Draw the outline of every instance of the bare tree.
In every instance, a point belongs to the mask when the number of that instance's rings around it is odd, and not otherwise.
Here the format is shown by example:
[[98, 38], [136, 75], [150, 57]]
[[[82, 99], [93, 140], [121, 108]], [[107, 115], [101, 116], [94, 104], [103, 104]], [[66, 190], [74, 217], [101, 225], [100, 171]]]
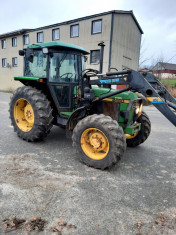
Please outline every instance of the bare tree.
[[140, 49], [139, 64], [139, 68], [143, 67], [147, 67], [146, 66], [145, 64], [151, 60], [152, 56], [150, 57], [146, 57], [145, 52], [146, 54], [147, 48], [145, 38], [142, 38]]
[[161, 72], [162, 68], [161, 63], [165, 63], [165, 58], [162, 52], [160, 55], [161, 56], [159, 56], [156, 58], [154, 58], [151, 60], [150, 69], [154, 71], [155, 75], [158, 79], [161, 79], [162, 78], [162, 74]]

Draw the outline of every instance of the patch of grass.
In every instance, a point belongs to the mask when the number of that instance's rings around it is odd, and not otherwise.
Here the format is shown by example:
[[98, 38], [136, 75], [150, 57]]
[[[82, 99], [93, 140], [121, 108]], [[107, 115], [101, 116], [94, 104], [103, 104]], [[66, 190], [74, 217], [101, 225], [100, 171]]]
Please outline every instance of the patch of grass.
[[173, 97], [176, 97], [176, 78], [171, 79], [167, 78], [169, 79], [159, 79], [162, 84], [163, 84]]
[[160, 82], [164, 85], [175, 87], [174, 86], [176, 87], [176, 79], [160, 79]]

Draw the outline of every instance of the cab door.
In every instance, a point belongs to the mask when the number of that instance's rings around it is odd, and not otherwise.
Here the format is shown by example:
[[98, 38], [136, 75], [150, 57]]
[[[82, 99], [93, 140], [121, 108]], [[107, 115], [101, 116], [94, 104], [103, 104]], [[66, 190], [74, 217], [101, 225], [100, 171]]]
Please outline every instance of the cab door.
[[59, 112], [69, 112], [73, 111], [74, 105], [74, 90], [77, 85], [78, 87], [78, 81], [79, 75], [81, 71], [81, 55], [80, 53], [63, 51], [61, 52], [56, 52], [54, 51], [49, 54], [49, 83], [48, 83], [51, 94], [54, 100]]

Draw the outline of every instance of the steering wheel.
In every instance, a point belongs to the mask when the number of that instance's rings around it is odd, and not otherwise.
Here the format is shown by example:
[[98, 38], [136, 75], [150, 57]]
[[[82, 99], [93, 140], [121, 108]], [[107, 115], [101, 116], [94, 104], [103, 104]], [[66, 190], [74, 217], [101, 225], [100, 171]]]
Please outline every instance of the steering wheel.
[[90, 76], [93, 75], [91, 76], [96, 75], [100, 72], [98, 70], [92, 69], [87, 69], [86, 68], [85, 73], [87, 76]]
[[[74, 73], [64, 73], [66, 74], [62, 74], [60, 77], [60, 78], [64, 78], [62, 77], [66, 78], [67, 76], [68, 79], [72, 78], [73, 74]], [[66, 77], [64, 77], [64, 76], [65, 76]]]

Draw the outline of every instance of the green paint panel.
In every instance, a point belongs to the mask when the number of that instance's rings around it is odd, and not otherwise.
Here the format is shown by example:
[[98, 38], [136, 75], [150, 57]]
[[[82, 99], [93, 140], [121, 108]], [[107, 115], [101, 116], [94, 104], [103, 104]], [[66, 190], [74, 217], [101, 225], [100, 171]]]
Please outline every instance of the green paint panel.
[[70, 112], [61, 112], [62, 115], [67, 117], [71, 116], [71, 115], [74, 111]]
[[135, 109], [131, 108], [129, 117], [128, 121], [130, 122], [133, 121], [133, 118], [135, 114]]
[[14, 80], [27, 80], [38, 81], [39, 79], [40, 78], [32, 77], [22, 77], [16, 76], [15, 75]]
[[[138, 98], [136, 94], [130, 91], [125, 91], [127, 92], [120, 93], [120, 94], [109, 97], [110, 98], [115, 99], [113, 98], [117, 98], [125, 100], [129, 100], [136, 99]], [[92, 87], [92, 88], [94, 91], [95, 96], [98, 97], [102, 96], [103, 95], [112, 93], [118, 90], [112, 89], [111, 90], [107, 88], [96, 87]]]
[[134, 124], [130, 126], [128, 126], [124, 129], [124, 133], [127, 134], [132, 135], [141, 130], [141, 123], [136, 123], [138, 124]]
[[59, 47], [62, 48], [64, 48], [76, 50], [86, 55], [87, 54], [88, 54], [90, 53], [83, 48], [79, 46], [73, 44], [62, 42], [58, 42], [54, 41], [52, 42], [48, 42], [33, 44], [28, 46], [28, 48], [35, 48], [33, 49], [42, 48], [46, 48], [44, 47], [48, 48], [52, 47], [54, 48], [58, 47], [59, 50]]
[[[110, 97], [108, 98], [112, 99], [118, 99], [119, 101], [122, 100], [136, 100], [138, 98], [136, 94], [130, 91], [127, 91]], [[115, 89], [111, 89], [111, 90], [107, 88], [95, 87], [93, 87], [94, 93], [96, 97], [99, 97], [103, 95], [112, 93], [116, 91]], [[122, 103], [124, 102], [120, 103], [120, 111], [126, 111], [128, 107], [129, 104], [127, 103]], [[131, 109], [130, 112], [128, 123], [129, 122], [133, 120], [134, 113], [134, 109]], [[119, 125], [124, 122], [124, 118], [120, 116], [119, 117]]]

